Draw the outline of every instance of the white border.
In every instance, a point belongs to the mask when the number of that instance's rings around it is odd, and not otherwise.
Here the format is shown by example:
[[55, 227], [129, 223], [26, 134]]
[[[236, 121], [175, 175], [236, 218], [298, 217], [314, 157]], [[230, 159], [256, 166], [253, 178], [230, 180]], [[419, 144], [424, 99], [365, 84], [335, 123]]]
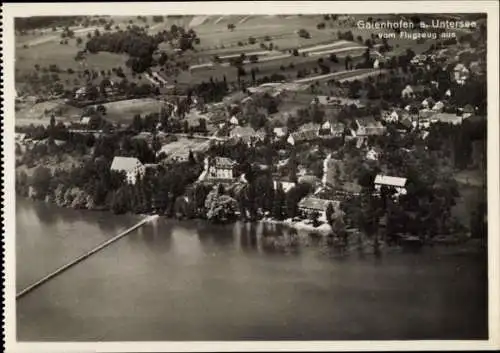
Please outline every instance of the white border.
[[[229, 2], [129, 3], [80, 3], [76, 4], [54, 3], [31, 3], [3, 4], [3, 36], [3, 112], [4, 188], [3, 213], [5, 234], [4, 313], [4, 332], [7, 352], [108, 352], [191, 351], [314, 351], [337, 350], [342, 351], [365, 350], [490, 350], [500, 348], [499, 303], [500, 282], [499, 277], [499, 174], [499, 81], [498, 74], [499, 26], [498, 3], [494, 1], [427, 1], [311, 2], [256, 2]], [[389, 13], [430, 12], [482, 12], [488, 14], [487, 38], [488, 58], [487, 68], [488, 82], [488, 159], [489, 261], [488, 271], [489, 285], [489, 341], [323, 341], [293, 342], [289, 341], [269, 342], [123, 342], [97, 343], [16, 343], [15, 294], [15, 251], [14, 136], [14, 42], [13, 17], [56, 15], [148, 15], [157, 13], [178, 15], [187, 14], [264, 14], [351, 13]]]

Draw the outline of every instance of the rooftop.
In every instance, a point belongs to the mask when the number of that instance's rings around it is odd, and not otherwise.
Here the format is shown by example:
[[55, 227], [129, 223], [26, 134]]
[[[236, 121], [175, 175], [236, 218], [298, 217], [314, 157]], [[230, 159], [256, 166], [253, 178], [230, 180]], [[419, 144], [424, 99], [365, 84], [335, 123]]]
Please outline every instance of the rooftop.
[[314, 197], [305, 197], [299, 202], [298, 207], [301, 208], [305, 208], [320, 211], [325, 211], [330, 203], [331, 203], [334, 208], [338, 209], [340, 204], [340, 202], [335, 200], [330, 200], [322, 199]]
[[137, 165], [142, 165], [142, 164], [137, 158], [133, 157], [127, 157], [115, 156], [113, 160], [111, 166], [111, 170], [124, 171], [133, 171]]
[[407, 179], [405, 178], [389, 176], [378, 174], [375, 179], [374, 183], [379, 185], [383, 185], [400, 187], [404, 187], [406, 184]]
[[214, 165], [218, 168], [232, 168], [236, 163], [236, 162], [228, 158], [224, 157], [215, 157], [214, 161]]

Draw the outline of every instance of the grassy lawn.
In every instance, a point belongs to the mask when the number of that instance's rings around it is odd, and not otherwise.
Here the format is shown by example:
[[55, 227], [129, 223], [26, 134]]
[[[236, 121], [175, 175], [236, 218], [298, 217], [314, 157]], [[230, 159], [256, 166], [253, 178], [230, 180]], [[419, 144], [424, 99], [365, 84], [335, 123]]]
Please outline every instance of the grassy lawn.
[[163, 104], [161, 101], [151, 98], [144, 98], [142, 99], [135, 99], [120, 101], [112, 102], [103, 104], [106, 109], [106, 119], [116, 123], [124, 123], [129, 124], [132, 120], [134, 115], [139, 114], [143, 117], [148, 114], [153, 113], [158, 113], [160, 109]]
[[61, 100], [53, 100], [25, 106], [15, 113], [15, 125], [28, 125], [32, 124], [37, 125], [49, 125], [51, 113], [56, 117], [57, 121], [70, 122], [79, 120], [83, 110], [66, 104]]
[[180, 138], [176, 141], [167, 144], [162, 146], [161, 151], [165, 153], [168, 159], [171, 159], [181, 155], [183, 156], [187, 154], [190, 150], [194, 152], [204, 152], [209, 148], [210, 140], [198, 139], [194, 138], [192, 139], [184, 138]]

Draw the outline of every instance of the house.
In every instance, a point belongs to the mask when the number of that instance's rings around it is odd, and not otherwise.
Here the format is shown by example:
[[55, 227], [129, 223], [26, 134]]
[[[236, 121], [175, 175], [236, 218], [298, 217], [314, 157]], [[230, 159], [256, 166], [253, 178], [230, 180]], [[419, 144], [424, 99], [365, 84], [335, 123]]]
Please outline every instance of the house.
[[230, 124], [238, 126], [236, 125], [239, 125], [239, 120], [235, 117], [237, 116], [232, 116], [230, 120], [229, 121]]
[[401, 112], [396, 111], [398, 110], [394, 110], [391, 112], [386, 112], [386, 113], [382, 115], [382, 119], [387, 122], [398, 122], [400, 119], [400, 114]]
[[449, 113], [437, 113], [431, 117], [431, 122], [433, 123], [437, 122], [448, 123], [455, 125], [461, 125], [464, 118], [455, 114]]
[[89, 125], [90, 121], [91, 121], [91, 117], [87, 116], [85, 116], [80, 119], [80, 123], [84, 125]]
[[461, 63], [458, 63], [454, 68], [454, 78], [457, 83], [463, 85], [468, 78], [469, 76], [469, 71], [465, 65]]
[[433, 103], [431, 98], [428, 98], [424, 99], [421, 103], [422, 107], [426, 109], [430, 107]]
[[316, 130], [308, 130], [306, 131], [298, 131], [293, 133], [288, 137], [287, 142], [292, 145], [295, 145], [302, 142], [311, 141], [316, 140], [318, 137], [318, 131]]
[[135, 184], [138, 176], [143, 176], [145, 172], [145, 167], [137, 158], [133, 157], [126, 157], [116, 156], [113, 160], [110, 168], [112, 171], [123, 172], [125, 173], [127, 183], [131, 184]]
[[15, 133], [15, 141], [17, 142], [21, 142], [25, 140], [26, 139], [26, 135], [28, 134], [25, 133]]
[[381, 154], [381, 150], [377, 148], [373, 147], [371, 147], [367, 152], [365, 156], [366, 159], [368, 160], [377, 161], [379, 158]]
[[273, 130], [274, 135], [278, 138], [281, 138], [286, 136], [288, 132], [288, 129], [285, 127], [275, 127]]
[[415, 95], [414, 92], [413, 88], [409, 85], [407, 85], [401, 92], [401, 97], [404, 98], [414, 98]]
[[475, 112], [475, 110], [473, 106], [469, 104], [467, 104], [462, 110], [462, 115], [464, 119], [468, 118], [474, 114]]
[[288, 181], [280, 180], [273, 180], [273, 186], [274, 190], [277, 190], [279, 184], [282, 188], [285, 193], [286, 193], [294, 187], [295, 187], [296, 183]]
[[341, 137], [344, 132], [345, 128], [344, 124], [340, 122], [334, 122], [326, 121], [326, 122], [322, 124], [318, 132], [321, 138], [322, 137]]
[[319, 214], [319, 220], [326, 221], [326, 211], [330, 203], [334, 207], [334, 215], [340, 215], [341, 213], [340, 206], [340, 202], [335, 200], [330, 200], [318, 198], [317, 197], [307, 196], [302, 199], [298, 204], [299, 211], [301, 212], [304, 217], [308, 217], [316, 212]]
[[437, 102], [436, 102], [432, 108], [433, 111], [437, 112], [441, 112], [444, 108], [444, 103], [440, 101], [439, 101]]
[[380, 193], [382, 186], [391, 187], [395, 189], [397, 195], [402, 195], [406, 194], [406, 185], [407, 179], [405, 178], [389, 176], [378, 174], [375, 178], [374, 182], [375, 190]]
[[356, 136], [383, 135], [385, 132], [385, 127], [378, 121], [377, 121], [372, 117], [361, 118], [355, 119], [355, 126], [356, 126], [355, 130]]
[[248, 144], [252, 144], [253, 142], [262, 141], [265, 139], [265, 132], [263, 131], [256, 131], [252, 128], [251, 127], [247, 127], [237, 126], [230, 131], [229, 136], [233, 139], [242, 141]]
[[77, 99], [84, 98], [86, 96], [87, 92], [87, 87], [82, 87], [78, 89], [77, 89], [75, 93], [74, 98]]
[[427, 56], [424, 54], [418, 54], [411, 59], [410, 63], [416, 65], [420, 66], [424, 65], [427, 59]]
[[229, 119], [228, 113], [225, 109], [221, 109], [219, 108], [208, 113], [208, 115], [209, 119], [212, 124], [217, 125], [226, 123]]
[[200, 176], [199, 180], [234, 180], [234, 168], [237, 163], [229, 158], [221, 157], [216, 157], [212, 158], [208, 157], [204, 159], [204, 170]]

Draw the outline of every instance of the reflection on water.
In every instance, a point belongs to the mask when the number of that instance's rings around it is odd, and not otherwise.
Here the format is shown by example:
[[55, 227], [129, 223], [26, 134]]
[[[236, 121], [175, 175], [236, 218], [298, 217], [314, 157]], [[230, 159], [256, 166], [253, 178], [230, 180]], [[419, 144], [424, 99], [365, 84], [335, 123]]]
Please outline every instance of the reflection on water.
[[[445, 256], [435, 248], [407, 254], [380, 248], [379, 256], [374, 256], [372, 247], [365, 245], [354, 235], [345, 246], [335, 246], [328, 237], [311, 236], [281, 225], [261, 223], [242, 223], [214, 225], [201, 221], [179, 221], [159, 217], [24, 297], [17, 304], [18, 339], [23, 340], [50, 341], [199, 340], [285, 339], [306, 340], [373, 339], [459, 339], [484, 338], [487, 332], [486, 268], [484, 256], [465, 254], [454, 256], [451, 248]], [[48, 205], [18, 200], [16, 207], [17, 291], [58, 267], [137, 222], [140, 217], [116, 216], [106, 213], [57, 209]]]

